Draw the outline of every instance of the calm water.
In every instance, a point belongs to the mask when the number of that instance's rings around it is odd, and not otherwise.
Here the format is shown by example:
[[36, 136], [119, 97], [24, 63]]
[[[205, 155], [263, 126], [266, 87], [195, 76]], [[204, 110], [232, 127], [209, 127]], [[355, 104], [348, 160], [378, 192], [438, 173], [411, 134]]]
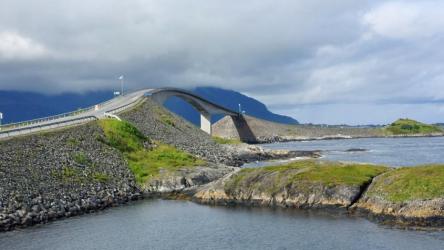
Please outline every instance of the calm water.
[[392, 250], [401, 249], [442, 249], [444, 245], [444, 232], [431, 232], [409, 231], [385, 228], [364, 219], [340, 215], [333, 215], [283, 209], [259, 209], [215, 207], [205, 206], [183, 201], [147, 200], [96, 214], [77, 217], [27, 229], [0, 234], [0, 249], [105, 249], [109, 250], [120, 249], [323, 249], [354, 249], [388, 249]]
[[[306, 150], [323, 150], [324, 159], [334, 160], [364, 162], [383, 164], [393, 166], [411, 166], [430, 163], [444, 163], [444, 137], [434, 137], [432, 138], [375, 138], [336, 140], [325, 140], [281, 143], [269, 144], [262, 145], [266, 148], [277, 149]], [[360, 152], [346, 152], [347, 149], [355, 148], [366, 149], [366, 151]]]
[[[366, 219], [337, 214], [333, 215], [325, 212], [303, 211], [285, 209], [210, 207], [183, 201], [145, 200], [91, 215], [86, 215], [67, 219], [12, 232], [0, 233], [0, 250], [7, 249], [105, 249], [109, 250], [120, 249], [320, 249], [366, 249], [415, 249], [444, 249], [444, 232], [431, 232], [404, 230], [383, 227]], [[444, 147], [444, 138], [417, 138], [415, 139], [367, 139], [323, 141], [271, 144], [265, 146], [272, 148], [303, 149], [319, 149], [326, 150], [325, 154], [327, 159], [381, 163], [392, 165], [412, 165], [436, 162], [444, 162], [442, 155]], [[345, 153], [348, 148], [363, 148], [370, 151], [364, 152]]]

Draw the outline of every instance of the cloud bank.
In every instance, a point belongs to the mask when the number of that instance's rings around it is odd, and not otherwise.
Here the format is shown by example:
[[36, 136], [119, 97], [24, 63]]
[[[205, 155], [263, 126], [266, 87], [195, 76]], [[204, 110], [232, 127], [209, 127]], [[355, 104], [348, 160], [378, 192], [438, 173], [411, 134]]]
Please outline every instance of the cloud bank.
[[0, 89], [30, 90], [48, 93], [118, 88], [117, 76], [125, 74], [129, 88], [166, 86], [187, 87], [211, 85], [238, 90], [257, 98], [270, 106], [273, 111], [291, 115], [304, 122], [335, 123], [385, 123], [402, 116], [408, 116], [430, 122], [444, 121], [444, 53], [441, 48], [444, 43], [444, 3], [440, 1], [362, 1], [344, 0], [332, 1], [310, 0], [216, 1], [194, 0], [183, 1], [165, 0], [96, 0], [91, 2], [43, 0], [36, 1], [4, 0], [0, 5]]

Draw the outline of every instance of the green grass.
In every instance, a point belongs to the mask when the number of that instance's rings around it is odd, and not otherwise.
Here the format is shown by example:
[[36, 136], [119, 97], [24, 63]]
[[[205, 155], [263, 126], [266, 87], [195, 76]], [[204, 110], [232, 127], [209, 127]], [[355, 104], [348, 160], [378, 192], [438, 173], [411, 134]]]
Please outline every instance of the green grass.
[[91, 164], [91, 160], [88, 157], [84, 152], [78, 152], [73, 155], [73, 160], [78, 164], [86, 166], [87, 165]]
[[158, 143], [153, 147], [148, 149], [143, 146], [145, 142], [149, 142], [147, 138], [140, 133], [134, 126], [129, 123], [124, 121], [110, 120], [109, 119], [99, 121], [99, 123], [103, 129], [106, 137], [104, 142], [120, 150], [128, 161], [129, 167], [135, 176], [138, 183], [143, 185], [153, 177], [157, 176], [163, 172], [171, 172], [186, 168], [193, 168], [191, 167], [206, 165], [206, 162], [176, 148], [165, 144]]
[[324, 166], [320, 165], [316, 165], [312, 167], [308, 170], [296, 175], [292, 179], [292, 181], [302, 181], [319, 182], [325, 184], [329, 186], [342, 185], [360, 185], [364, 184], [368, 182], [374, 177], [386, 171], [387, 167], [371, 165], [363, 164], [346, 164], [334, 163], [330, 162]]
[[110, 179], [110, 178], [107, 174], [98, 172], [94, 172], [96, 173], [93, 173], [92, 177], [95, 181], [105, 183], [109, 181]]
[[385, 128], [383, 129], [390, 134], [396, 135], [409, 134], [428, 134], [435, 133], [444, 132], [444, 131], [441, 127], [434, 125], [430, 125], [419, 122], [414, 120], [408, 119], [399, 119], [391, 124]]
[[348, 185], [361, 186], [370, 182], [372, 178], [388, 170], [388, 167], [366, 164], [345, 164], [336, 162], [310, 160], [298, 161], [285, 165], [263, 167], [261, 168], [249, 168], [243, 169], [229, 180], [225, 185], [225, 189], [229, 194], [240, 188], [256, 188], [262, 191], [272, 194], [294, 184], [304, 184], [300, 187], [308, 187], [312, 184], [322, 184], [331, 187], [339, 185]]
[[156, 106], [152, 108], [154, 108], [154, 112], [157, 114], [158, 118], [163, 124], [174, 127], [176, 126], [174, 117], [170, 114], [166, 112], [161, 107], [157, 106]]
[[85, 183], [97, 182], [106, 183], [112, 179], [105, 173], [100, 172], [92, 171], [92, 169], [82, 169], [77, 167], [65, 166], [59, 171], [55, 171], [51, 172], [52, 176], [60, 180], [64, 183], [78, 183], [76, 184]]
[[368, 196], [379, 196], [393, 202], [404, 202], [414, 200], [420, 200], [444, 197], [444, 165], [425, 165], [427, 166], [410, 167], [400, 168], [386, 173], [379, 177], [378, 179], [368, 192]]
[[140, 184], [146, 183], [151, 178], [159, 175], [163, 171], [171, 172], [186, 168], [190, 168], [196, 166], [201, 166], [206, 164], [205, 162], [189, 154], [179, 150], [171, 146], [163, 144], [159, 144], [157, 147], [151, 150], [141, 150], [127, 154], [128, 163], [130, 168], [135, 175], [136, 181]]
[[212, 137], [215, 142], [221, 144], [241, 144], [242, 142], [240, 140], [236, 139], [231, 139], [223, 138], [215, 136]]
[[143, 149], [143, 142], [147, 140], [147, 138], [131, 124], [125, 121], [121, 121], [110, 119], [106, 119], [104, 120], [100, 120], [99, 123], [103, 130], [106, 138], [106, 143], [111, 146], [121, 151], [127, 153], [137, 151]]

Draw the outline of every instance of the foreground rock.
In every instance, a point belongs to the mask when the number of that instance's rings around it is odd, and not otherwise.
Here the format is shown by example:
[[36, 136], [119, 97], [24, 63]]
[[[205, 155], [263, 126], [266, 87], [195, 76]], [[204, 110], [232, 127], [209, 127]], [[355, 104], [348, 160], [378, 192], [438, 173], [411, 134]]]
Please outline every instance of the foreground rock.
[[307, 208], [347, 208], [356, 201], [373, 177], [387, 170], [387, 168], [378, 166], [353, 164], [346, 164], [318, 161], [298, 161], [288, 165], [272, 167], [255, 168], [238, 170], [222, 179], [198, 189], [193, 197], [195, 201], [206, 204], [214, 204], [218, 205], [237, 204], [259, 206], [273, 206]]
[[439, 227], [444, 226], [444, 166], [440, 165], [434, 166], [425, 166], [397, 169], [386, 173], [376, 177], [363, 196], [352, 208], [359, 214], [364, 214], [380, 222], [388, 224], [395, 224], [400, 226]]
[[143, 185], [142, 189], [147, 196], [159, 195], [184, 191], [186, 189], [191, 188], [209, 183], [217, 180], [223, 177], [239, 168], [235, 168], [222, 165], [217, 166], [202, 166], [191, 168], [186, 168], [173, 172], [164, 172], [157, 176], [151, 179], [144, 185]]

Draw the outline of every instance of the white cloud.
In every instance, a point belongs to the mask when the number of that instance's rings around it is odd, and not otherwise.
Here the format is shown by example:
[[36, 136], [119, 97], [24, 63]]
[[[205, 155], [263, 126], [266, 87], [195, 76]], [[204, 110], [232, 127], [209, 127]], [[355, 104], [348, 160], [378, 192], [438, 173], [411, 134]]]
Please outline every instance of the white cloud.
[[27, 60], [40, 58], [49, 54], [48, 50], [43, 46], [29, 38], [20, 35], [20, 34], [13, 32], [0, 32], [0, 59], [7, 60]]
[[391, 38], [409, 39], [410, 38], [425, 38], [443, 34], [444, 24], [444, 17], [443, 13], [444, 7], [444, 2], [436, 0], [434, 1], [393, 1], [381, 4], [364, 15], [363, 19], [363, 23], [368, 25], [373, 32], [379, 35]]

